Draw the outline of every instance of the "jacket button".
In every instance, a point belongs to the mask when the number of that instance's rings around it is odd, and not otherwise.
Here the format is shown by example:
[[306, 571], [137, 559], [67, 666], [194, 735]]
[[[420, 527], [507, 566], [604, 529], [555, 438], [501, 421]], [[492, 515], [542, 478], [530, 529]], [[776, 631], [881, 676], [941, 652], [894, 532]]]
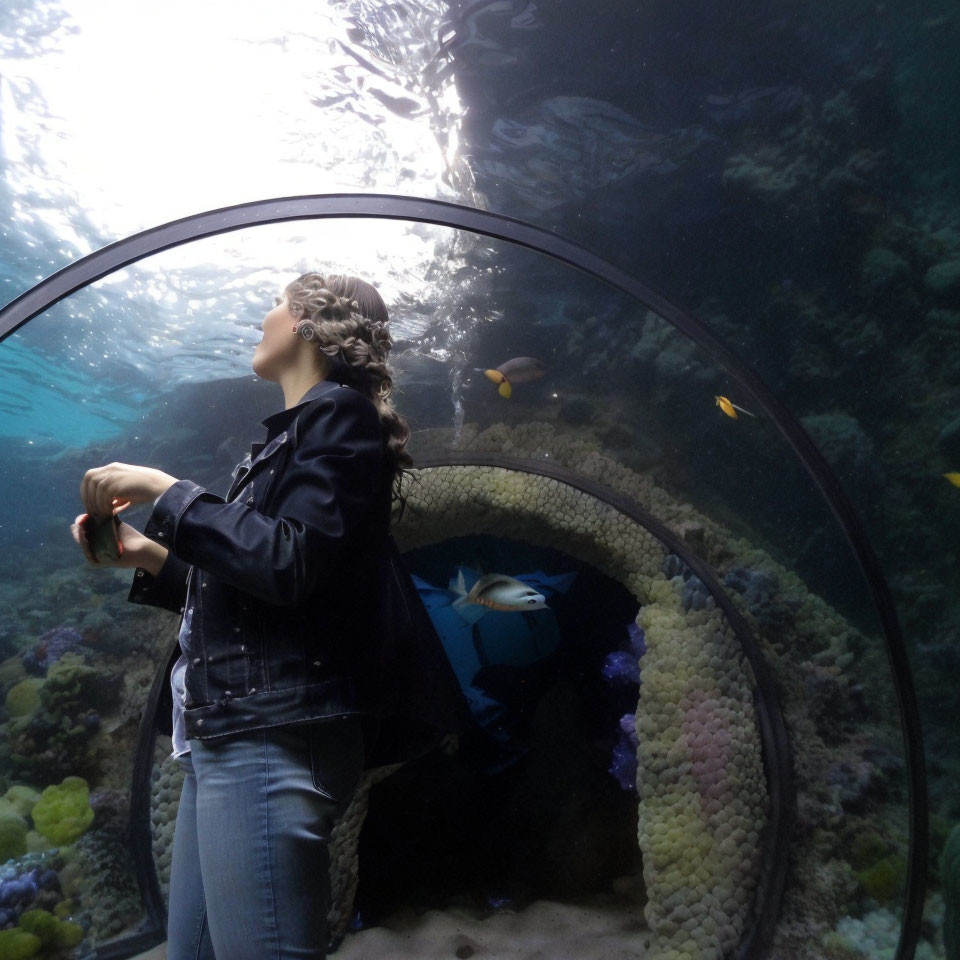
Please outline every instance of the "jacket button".
[[272, 469], [268, 472], [272, 475], [276, 472], [274, 471], [276, 470]]
[[253, 694], [256, 692], [256, 688], [254, 687], [252, 688], [251, 688], [247, 691], [248, 695]]
[[214, 661], [213, 660], [213, 655], [208, 655], [207, 657], [207, 661], [210, 662]]
[[240, 647], [240, 651], [242, 652], [246, 652], [246, 646], [245, 644], [241, 644]]
[[163, 531], [158, 531], [156, 535], [158, 539], [163, 539], [164, 535]]
[[193, 659], [193, 664], [196, 665], [200, 664], [202, 658], [198, 657], [197, 657]]
[[200, 583], [202, 588], [206, 588], [208, 582], [204, 581]]
[[224, 690], [224, 697], [228, 698], [232, 697], [232, 694], [230, 690], [226, 690], [225, 692]]
[[138, 577], [143, 577], [144, 575], [144, 571], [142, 570], [137, 570], [136, 575]]
[[[241, 628], [240, 626], [236, 626], [233, 628], [235, 633], [239, 633], [241, 632]], [[243, 647], [240, 648], [243, 649]]]
[[316, 667], [320, 667], [322, 661], [318, 659], [318, 660], [313, 661], [313, 666]]
[[197, 725], [198, 727], [203, 725], [204, 724], [204, 720], [202, 718], [197, 720]]

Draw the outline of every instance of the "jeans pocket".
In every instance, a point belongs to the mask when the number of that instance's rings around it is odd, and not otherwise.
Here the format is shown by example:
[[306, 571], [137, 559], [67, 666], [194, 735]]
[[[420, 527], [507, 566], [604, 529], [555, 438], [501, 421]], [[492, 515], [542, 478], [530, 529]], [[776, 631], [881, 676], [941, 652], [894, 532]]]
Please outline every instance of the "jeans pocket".
[[310, 724], [310, 749], [313, 783], [318, 792], [325, 797], [344, 807], [350, 802], [362, 773], [365, 756], [361, 719], [356, 716], [345, 716]]

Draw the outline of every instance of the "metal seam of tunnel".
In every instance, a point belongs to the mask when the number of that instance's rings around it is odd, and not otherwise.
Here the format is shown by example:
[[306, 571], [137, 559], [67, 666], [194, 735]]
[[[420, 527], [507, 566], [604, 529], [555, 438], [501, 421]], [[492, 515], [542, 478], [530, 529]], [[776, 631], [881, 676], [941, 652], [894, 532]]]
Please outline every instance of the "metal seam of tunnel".
[[407, 220], [464, 230], [524, 247], [548, 256], [607, 283], [655, 311], [703, 349], [709, 357], [738, 382], [793, 449], [841, 527], [869, 589], [878, 615], [901, 719], [907, 774], [909, 813], [909, 842], [904, 912], [894, 960], [903, 960], [914, 955], [919, 935], [927, 878], [928, 815], [921, 726], [909, 660], [888, 584], [856, 510], [824, 458], [795, 417], [752, 370], [742, 362], [711, 330], [684, 310], [601, 257], [549, 231], [517, 219], [444, 201], [394, 195], [337, 193], [276, 198], [233, 205], [196, 214], [149, 229], [103, 247], [47, 277], [0, 309], [0, 342], [24, 324], [74, 292], [138, 260], [182, 244], [251, 226], [305, 219], [357, 218]]
[[[790, 746], [775, 685], [762, 653], [747, 624], [730, 599], [711, 568], [693, 552], [683, 540], [631, 498], [554, 462], [501, 455], [424, 457], [417, 461], [417, 470], [487, 466], [549, 478], [580, 491], [609, 506], [647, 530], [671, 552], [677, 555], [704, 583], [732, 627], [755, 676], [754, 707], [759, 726], [765, 773], [771, 801], [771, 813], [763, 844], [763, 866], [757, 883], [747, 929], [731, 960], [760, 960], [770, 944], [780, 912], [787, 871], [789, 845], [796, 815], [795, 790]], [[142, 718], [135, 764], [136, 773], [133, 797], [139, 814], [131, 820], [132, 839], [137, 850], [151, 851], [150, 789], [152, 760], [156, 741], [156, 716], [167, 665], [165, 659], [156, 673]], [[144, 871], [143, 888], [153, 891], [161, 919], [164, 913], [155, 863], [149, 854], [137, 864]], [[174, 643], [172, 657], [179, 651]]]

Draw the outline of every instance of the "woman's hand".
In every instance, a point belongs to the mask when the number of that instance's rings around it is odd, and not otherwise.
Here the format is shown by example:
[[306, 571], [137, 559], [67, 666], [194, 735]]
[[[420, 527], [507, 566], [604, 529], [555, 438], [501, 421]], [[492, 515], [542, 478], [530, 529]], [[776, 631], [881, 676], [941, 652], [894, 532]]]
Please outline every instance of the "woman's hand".
[[156, 576], [167, 555], [167, 549], [151, 540], [126, 523], [119, 522], [118, 535], [123, 548], [122, 554], [116, 561], [104, 560], [97, 561], [92, 553], [84, 528], [80, 522], [84, 515], [80, 514], [70, 528], [74, 539], [80, 546], [88, 563], [95, 566], [125, 568], [143, 567]]
[[86, 471], [81, 484], [80, 493], [86, 511], [94, 518], [103, 519], [120, 512], [133, 504], [154, 500], [178, 480], [158, 469], [115, 462]]

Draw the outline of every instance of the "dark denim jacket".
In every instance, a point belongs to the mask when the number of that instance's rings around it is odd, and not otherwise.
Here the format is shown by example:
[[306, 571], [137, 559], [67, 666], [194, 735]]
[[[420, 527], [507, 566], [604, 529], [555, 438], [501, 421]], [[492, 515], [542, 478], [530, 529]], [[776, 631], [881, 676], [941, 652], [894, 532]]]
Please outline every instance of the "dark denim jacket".
[[[353, 388], [322, 380], [295, 406], [264, 419], [269, 434], [236, 469], [226, 500], [187, 479], [178, 481], [157, 499], [143, 534], [168, 547], [168, 557], [157, 577], [138, 567], [128, 599], [180, 612], [193, 607], [190, 634], [182, 642], [187, 659], [185, 725], [187, 739], [206, 739], [260, 728], [350, 714], [404, 718], [406, 734], [393, 729], [382, 745], [381, 763], [415, 754], [419, 742], [465, 726], [467, 713], [457, 682], [390, 533], [390, 468], [375, 404]], [[167, 733], [171, 702], [168, 695], [160, 708]], [[168, 660], [165, 691], [180, 647], [176, 647]]]

